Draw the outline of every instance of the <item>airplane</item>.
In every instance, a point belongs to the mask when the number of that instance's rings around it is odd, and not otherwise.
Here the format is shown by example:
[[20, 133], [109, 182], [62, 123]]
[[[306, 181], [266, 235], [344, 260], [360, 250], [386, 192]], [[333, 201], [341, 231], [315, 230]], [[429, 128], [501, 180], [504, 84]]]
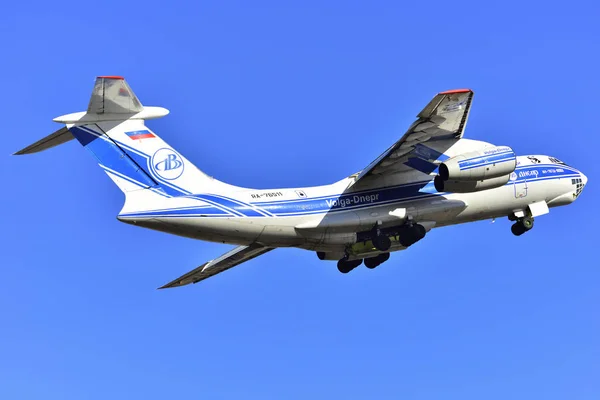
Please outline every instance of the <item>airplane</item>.
[[117, 218], [124, 223], [196, 239], [238, 245], [233, 250], [196, 268], [158, 289], [171, 288], [199, 282], [280, 247], [293, 247], [314, 251], [320, 260], [335, 260], [340, 273], [348, 273], [362, 264], [371, 270], [388, 260], [391, 252], [405, 250], [424, 238], [431, 229], [474, 221], [507, 217], [513, 222], [511, 232], [518, 237], [533, 228], [534, 218], [548, 213], [550, 208], [571, 204], [579, 197], [588, 179], [583, 173], [554, 157], [543, 155], [517, 156], [512, 148], [463, 138], [474, 94], [469, 88], [440, 92], [428, 103], [402, 137], [362, 170], [329, 185], [279, 189], [251, 189], [229, 185], [204, 173], [146, 126], [145, 121], [162, 117], [170, 113], [166, 108], [143, 106], [122, 76], [100, 76], [96, 79], [87, 111], [63, 115], [53, 120], [66, 126], [14, 154], [19, 155], [39, 152], [76, 139], [94, 156], [101, 167], [125, 195], [124, 205]]

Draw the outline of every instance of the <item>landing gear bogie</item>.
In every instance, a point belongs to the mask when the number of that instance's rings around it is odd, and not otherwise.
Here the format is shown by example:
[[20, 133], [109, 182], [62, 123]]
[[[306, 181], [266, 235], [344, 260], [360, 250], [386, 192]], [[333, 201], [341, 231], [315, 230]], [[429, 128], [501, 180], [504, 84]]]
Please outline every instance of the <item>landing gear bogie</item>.
[[363, 260], [361, 259], [355, 260], [351, 260], [351, 261], [344, 259], [340, 259], [337, 264], [337, 267], [340, 272], [345, 274], [351, 271], [357, 267], [361, 264]]
[[364, 264], [367, 268], [372, 269], [376, 268], [378, 266], [389, 259], [390, 257], [390, 253], [382, 253], [377, 256], [369, 258], [364, 259]]

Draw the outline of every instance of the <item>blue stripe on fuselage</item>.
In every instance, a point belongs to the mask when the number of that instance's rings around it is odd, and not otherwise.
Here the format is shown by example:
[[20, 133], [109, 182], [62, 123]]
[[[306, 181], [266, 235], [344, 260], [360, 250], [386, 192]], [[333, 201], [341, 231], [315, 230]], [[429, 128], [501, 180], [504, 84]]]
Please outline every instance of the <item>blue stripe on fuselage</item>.
[[458, 164], [460, 170], [466, 170], [484, 166], [491, 164], [504, 162], [516, 160], [516, 154], [511, 150], [505, 151], [494, 154], [487, 155], [475, 157], [468, 159], [459, 161]]

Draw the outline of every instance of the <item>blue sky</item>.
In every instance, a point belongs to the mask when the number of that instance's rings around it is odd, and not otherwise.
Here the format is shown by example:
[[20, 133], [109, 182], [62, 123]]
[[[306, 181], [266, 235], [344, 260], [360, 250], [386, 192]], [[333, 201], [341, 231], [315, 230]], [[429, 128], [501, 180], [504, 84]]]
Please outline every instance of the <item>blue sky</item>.
[[[598, 399], [600, 395], [600, 273], [597, 260], [598, 136], [599, 5], [595, 2], [449, 2], [168, 2], [33, 2], [3, 6], [0, 23], [3, 128], [0, 163], [6, 190], [0, 200], [3, 210], [0, 293], [0, 399], [206, 398], [211, 399], [401, 398], [412, 399]], [[487, 221], [436, 230], [424, 240], [372, 272], [362, 267], [343, 277], [332, 262], [320, 262], [313, 253], [292, 249], [278, 250], [203, 283], [177, 290], [157, 291], [157, 287], [231, 248], [136, 228], [116, 221], [124, 196], [79, 145], [73, 142], [34, 156], [12, 157], [8, 155], [59, 128], [52, 117], [86, 109], [95, 75], [123, 74], [144, 104], [168, 107], [172, 114], [148, 125], [201, 169], [228, 183], [259, 188], [328, 184], [361, 169], [401, 136], [415, 116], [437, 91], [469, 86], [477, 92], [465, 136], [512, 147], [520, 154], [552, 154], [586, 173], [590, 181], [579, 201], [537, 219], [533, 232], [513, 238], [508, 220]]]

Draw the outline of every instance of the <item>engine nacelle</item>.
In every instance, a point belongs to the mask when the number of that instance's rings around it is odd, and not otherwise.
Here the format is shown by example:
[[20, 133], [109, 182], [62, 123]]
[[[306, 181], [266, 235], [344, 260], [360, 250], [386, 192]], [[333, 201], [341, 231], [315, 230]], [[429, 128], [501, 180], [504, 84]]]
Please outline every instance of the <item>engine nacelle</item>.
[[451, 180], [458, 181], [478, 181], [501, 177], [512, 173], [516, 167], [516, 155], [510, 147], [502, 146], [488, 148], [480, 151], [470, 152], [453, 157], [443, 162], [439, 168], [439, 175], [443, 181], [447, 181]]
[[440, 175], [436, 176], [434, 180], [434, 184], [437, 191], [442, 192], [464, 193], [468, 193], [491, 189], [503, 186], [509, 181], [510, 174], [499, 177], [476, 181], [464, 181], [450, 180], [444, 181]]

